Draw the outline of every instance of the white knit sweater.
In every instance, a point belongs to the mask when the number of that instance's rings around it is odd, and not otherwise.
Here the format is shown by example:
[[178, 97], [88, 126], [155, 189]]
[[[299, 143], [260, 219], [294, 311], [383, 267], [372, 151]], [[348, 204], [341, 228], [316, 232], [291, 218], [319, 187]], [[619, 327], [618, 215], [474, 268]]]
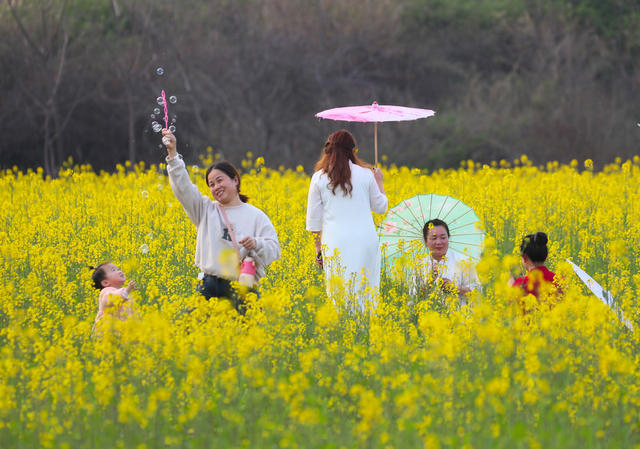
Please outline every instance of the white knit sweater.
[[[192, 222], [197, 226], [197, 237], [195, 259], [195, 265], [206, 274], [229, 278], [233, 277], [229, 272], [229, 264], [220, 263], [226, 259], [222, 253], [226, 251], [236, 253], [218, 203], [201, 194], [197, 187], [191, 182], [183, 160], [178, 157], [167, 160], [167, 169], [172, 190]], [[225, 207], [230, 224], [237, 242], [245, 237], [250, 236], [254, 238], [258, 247], [254, 250], [248, 251], [240, 245], [240, 258], [249, 255], [254, 258], [256, 265], [256, 275], [258, 279], [264, 276], [264, 268], [280, 257], [280, 247], [275, 229], [266, 214], [259, 209], [247, 203], [238, 206]]]

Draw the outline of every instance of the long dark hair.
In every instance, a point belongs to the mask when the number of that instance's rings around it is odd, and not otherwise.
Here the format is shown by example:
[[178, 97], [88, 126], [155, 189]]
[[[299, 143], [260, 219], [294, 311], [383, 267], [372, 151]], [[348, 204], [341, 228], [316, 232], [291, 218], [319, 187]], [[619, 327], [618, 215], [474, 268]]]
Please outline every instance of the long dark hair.
[[547, 246], [548, 238], [544, 232], [536, 232], [538, 233], [526, 235], [521, 242], [520, 249], [521, 255], [526, 255], [533, 263], [544, 263], [548, 255], [548, 250]]
[[215, 169], [224, 172], [228, 177], [232, 179], [237, 178], [238, 180], [237, 190], [239, 197], [242, 202], [247, 203], [250, 197], [240, 193], [241, 179], [239, 173], [233, 164], [228, 161], [224, 160], [213, 164], [207, 169], [205, 176], [205, 181], [208, 187], [208, 177], [211, 171]]
[[315, 171], [321, 170], [328, 175], [330, 181], [329, 185], [334, 195], [337, 187], [340, 186], [345, 193], [350, 195], [353, 188], [351, 181], [351, 170], [348, 162], [350, 161], [357, 165], [367, 168], [371, 168], [371, 166], [357, 157], [354, 150], [356, 146], [356, 142], [351, 133], [343, 129], [329, 135], [323, 149], [322, 154], [315, 166]]

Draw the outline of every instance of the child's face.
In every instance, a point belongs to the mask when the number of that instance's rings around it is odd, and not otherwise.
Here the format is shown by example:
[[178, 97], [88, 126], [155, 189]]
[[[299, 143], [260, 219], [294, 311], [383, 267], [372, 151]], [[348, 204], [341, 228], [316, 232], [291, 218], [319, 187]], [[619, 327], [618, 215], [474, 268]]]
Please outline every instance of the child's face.
[[429, 229], [426, 242], [426, 246], [430, 249], [434, 258], [439, 259], [445, 255], [448, 249], [449, 240], [446, 229], [442, 226], [434, 226], [433, 228]]
[[120, 288], [124, 283], [126, 279], [125, 275], [118, 267], [111, 263], [109, 263], [104, 267], [105, 273], [105, 279], [102, 280], [103, 287], [111, 287]]

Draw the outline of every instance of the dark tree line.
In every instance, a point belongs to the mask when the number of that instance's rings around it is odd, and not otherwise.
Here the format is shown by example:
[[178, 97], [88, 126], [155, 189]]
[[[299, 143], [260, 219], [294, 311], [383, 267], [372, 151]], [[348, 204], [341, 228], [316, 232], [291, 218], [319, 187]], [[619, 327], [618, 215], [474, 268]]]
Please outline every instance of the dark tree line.
[[[108, 170], [123, 160], [158, 162], [162, 157], [159, 136], [151, 130], [152, 113], [162, 88], [179, 100], [169, 106], [183, 151], [192, 161], [208, 146], [237, 162], [248, 151], [264, 156], [269, 165], [312, 165], [328, 133], [342, 126], [354, 131], [365, 158], [372, 159], [373, 126], [316, 120], [313, 114], [327, 108], [373, 102], [436, 109], [436, 117], [415, 122], [385, 123], [379, 127], [380, 149], [392, 162], [430, 168], [455, 165], [467, 158], [483, 161], [513, 158], [525, 153], [535, 161], [594, 158], [599, 163], [638, 153], [640, 106], [636, 96], [640, 85], [640, 0], [210, 0], [2, 0], [0, 11], [0, 118], [4, 131], [0, 142], [1, 166], [42, 167], [52, 176], [67, 158]], [[156, 74], [157, 66], [165, 69], [162, 77]]]

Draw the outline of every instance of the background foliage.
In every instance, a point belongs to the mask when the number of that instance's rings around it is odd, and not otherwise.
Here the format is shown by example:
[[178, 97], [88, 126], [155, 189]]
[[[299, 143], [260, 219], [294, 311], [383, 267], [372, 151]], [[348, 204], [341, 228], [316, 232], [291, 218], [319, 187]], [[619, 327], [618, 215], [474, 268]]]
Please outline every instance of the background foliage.
[[[247, 150], [263, 155], [271, 165], [307, 165], [317, 157], [326, 134], [343, 125], [355, 132], [365, 157], [372, 160], [372, 126], [315, 120], [314, 113], [327, 108], [373, 102], [436, 109], [436, 118], [416, 122], [387, 124], [380, 127], [381, 148], [395, 163], [428, 168], [457, 166], [460, 160], [511, 160], [525, 153], [535, 161], [593, 158], [599, 168], [615, 156], [630, 157], [637, 151], [640, 111], [635, 95], [639, 87], [640, 7], [639, 0], [369, 0], [365, 1], [307, 0], [176, 1], [162, 0], [9, 0], [0, 4], [0, 120], [9, 131], [0, 142], [0, 166], [41, 167], [53, 175], [67, 158], [111, 170], [122, 160], [157, 162], [159, 137], [151, 131], [149, 116], [162, 87], [179, 99], [173, 108], [181, 141], [198, 153], [210, 146], [237, 163]], [[154, 73], [159, 65], [166, 70], [161, 78]]]

